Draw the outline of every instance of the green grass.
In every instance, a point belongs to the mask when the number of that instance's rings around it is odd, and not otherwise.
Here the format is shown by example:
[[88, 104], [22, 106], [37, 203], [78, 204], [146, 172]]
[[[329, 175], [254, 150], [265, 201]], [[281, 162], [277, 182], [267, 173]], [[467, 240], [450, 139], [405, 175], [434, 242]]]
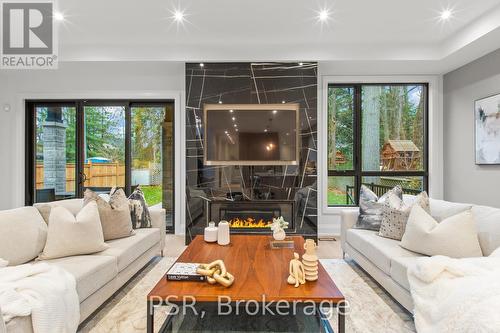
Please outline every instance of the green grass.
[[328, 205], [346, 205], [346, 195], [344, 194], [338, 194], [334, 192], [330, 191], [329, 190], [327, 199], [328, 201]]
[[141, 185], [141, 190], [143, 191], [147, 205], [150, 206], [157, 204], [162, 202], [162, 186], [158, 185], [154, 186], [145, 186]]
[[343, 170], [353, 170], [353, 162], [351, 161], [346, 161], [346, 163], [342, 164], [337, 164], [334, 169], [334, 170], [338, 171]]

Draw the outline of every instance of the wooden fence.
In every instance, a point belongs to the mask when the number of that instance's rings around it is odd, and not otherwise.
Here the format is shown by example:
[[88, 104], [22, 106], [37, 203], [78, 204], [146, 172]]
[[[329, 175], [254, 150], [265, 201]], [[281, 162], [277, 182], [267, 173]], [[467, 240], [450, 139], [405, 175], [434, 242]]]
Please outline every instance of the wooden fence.
[[[84, 173], [86, 176], [86, 180], [84, 186], [89, 187], [102, 187], [125, 186], [125, 165], [117, 163], [86, 163], [84, 166]], [[66, 192], [75, 192], [75, 163], [66, 163]], [[44, 168], [43, 163], [36, 163], [36, 189], [40, 189], [44, 188]]]

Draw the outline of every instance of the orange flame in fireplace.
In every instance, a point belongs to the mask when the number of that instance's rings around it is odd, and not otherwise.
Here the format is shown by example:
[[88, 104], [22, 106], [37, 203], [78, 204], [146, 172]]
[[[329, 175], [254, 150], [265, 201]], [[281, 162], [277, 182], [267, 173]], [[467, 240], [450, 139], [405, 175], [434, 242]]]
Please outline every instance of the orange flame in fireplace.
[[272, 225], [272, 221], [266, 221], [263, 219], [259, 219], [258, 221], [250, 217], [248, 217], [245, 219], [235, 218], [230, 220], [229, 223], [231, 228], [268, 228]]

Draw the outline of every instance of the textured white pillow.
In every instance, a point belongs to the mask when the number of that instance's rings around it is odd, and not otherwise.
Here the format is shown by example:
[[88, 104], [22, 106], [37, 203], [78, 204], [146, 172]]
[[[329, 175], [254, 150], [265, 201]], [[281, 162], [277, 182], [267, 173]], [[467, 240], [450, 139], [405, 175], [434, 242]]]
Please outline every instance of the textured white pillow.
[[406, 228], [406, 226], [411, 210], [414, 205], [420, 205], [426, 212], [430, 213], [429, 202], [429, 198], [426, 192], [423, 191], [412, 200], [411, 205], [405, 202], [395, 194], [391, 193], [386, 201], [382, 210], [382, 220], [380, 229], [378, 235], [382, 237], [389, 238], [397, 240], [401, 240]]
[[80, 210], [76, 217], [66, 208], [57, 206], [52, 208], [49, 218], [47, 240], [43, 251], [38, 258], [44, 260], [76, 255], [87, 254], [103, 251], [109, 247], [104, 241], [103, 233], [96, 202], [91, 202]]
[[411, 251], [431, 256], [438, 255], [442, 255], [454, 258], [481, 257], [482, 253], [478, 238], [475, 222], [471, 211], [469, 210], [463, 212], [445, 219], [439, 223], [422, 208], [418, 205], [414, 205], [411, 211], [400, 245], [405, 248]]

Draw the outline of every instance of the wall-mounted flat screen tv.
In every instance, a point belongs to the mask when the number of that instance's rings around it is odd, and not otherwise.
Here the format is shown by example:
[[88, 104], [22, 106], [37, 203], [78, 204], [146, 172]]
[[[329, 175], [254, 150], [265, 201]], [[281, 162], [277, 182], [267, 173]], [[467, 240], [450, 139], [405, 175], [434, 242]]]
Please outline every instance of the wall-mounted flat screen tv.
[[230, 105], [212, 104], [204, 104], [204, 161], [205, 165], [298, 165], [299, 155], [299, 131], [298, 127], [299, 115], [299, 104], [293, 103], [283, 104], [234, 104]]

